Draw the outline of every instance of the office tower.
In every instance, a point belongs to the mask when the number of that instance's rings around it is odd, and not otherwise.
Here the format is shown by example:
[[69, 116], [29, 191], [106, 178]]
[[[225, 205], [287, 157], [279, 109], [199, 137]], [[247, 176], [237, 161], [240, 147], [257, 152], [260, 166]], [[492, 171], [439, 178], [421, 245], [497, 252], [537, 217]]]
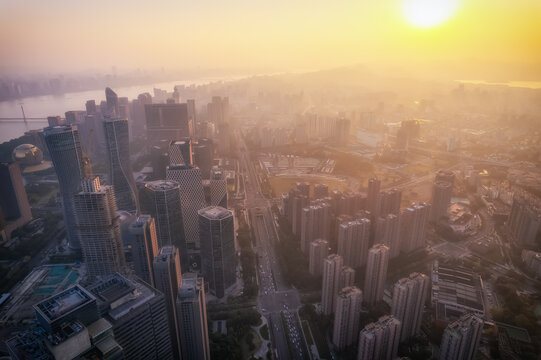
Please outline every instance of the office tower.
[[332, 254], [323, 260], [322, 298], [322, 310], [324, 315], [330, 315], [334, 312], [335, 300], [336, 295], [340, 289], [338, 289], [340, 281], [340, 273], [343, 265], [343, 261], [342, 257], [336, 254]]
[[187, 99], [186, 103], [187, 105], [187, 110], [189, 119], [191, 119], [196, 131], [195, 131], [197, 134], [198, 126], [199, 122], [197, 116], [197, 111], [195, 101], [194, 99]]
[[76, 124], [83, 121], [85, 116], [86, 116], [86, 112], [82, 111], [66, 111], [65, 114], [66, 123], [69, 125]]
[[322, 200], [312, 205], [302, 209], [300, 239], [301, 237], [301, 249], [303, 253], [308, 255], [310, 243], [318, 238], [325, 239], [329, 239], [330, 229], [330, 204]]
[[296, 188], [300, 191], [301, 194], [309, 198], [310, 196], [310, 185], [309, 183], [301, 182], [296, 184]]
[[160, 179], [165, 179], [166, 175], [166, 169], [170, 164], [169, 154], [167, 149], [162, 142], [159, 146], [157, 145], [150, 147], [150, 159], [153, 171], [153, 178]]
[[430, 220], [435, 222], [439, 221], [441, 217], [445, 217], [447, 213], [447, 208], [449, 207], [453, 189], [453, 187], [451, 183], [443, 181], [438, 181], [433, 184], [432, 199], [432, 210], [430, 215]]
[[333, 330], [332, 341], [337, 350], [342, 350], [355, 342], [359, 332], [360, 314], [362, 299], [362, 295], [361, 290], [351, 285], [340, 290], [336, 299], [336, 305]]
[[229, 123], [221, 123], [219, 124], [218, 125], [218, 135], [216, 139], [218, 140], [218, 151], [222, 154], [227, 154], [230, 152], [231, 146], [231, 140], [230, 127]]
[[70, 247], [76, 249], [80, 249], [80, 244], [75, 226], [75, 221], [73, 205], [73, 196], [79, 189], [81, 180], [86, 177], [90, 177], [91, 173], [89, 161], [83, 153], [81, 146], [79, 134], [77, 126], [61, 126], [49, 127], [44, 129], [44, 137], [58, 178], [60, 193], [61, 193], [65, 225]]
[[153, 262], [154, 258], [158, 255], [158, 241], [155, 220], [149, 215], [140, 215], [136, 220], [129, 225], [129, 232], [131, 235], [131, 253], [135, 274], [144, 281], [154, 287], [155, 285], [154, 279]]
[[228, 199], [227, 182], [225, 174], [222, 169], [214, 166], [211, 170], [210, 179], [210, 205], [215, 206], [219, 206], [224, 208], [228, 208]]
[[519, 247], [530, 246], [535, 246], [538, 235], [541, 230], [541, 200], [532, 194], [525, 192], [521, 192], [515, 191], [510, 213], [507, 222], [507, 226], [509, 230], [511, 240]]
[[324, 259], [328, 256], [329, 246], [328, 241], [321, 239], [316, 239], [315, 241], [311, 242], [310, 246], [309, 261], [309, 271], [311, 275], [316, 276], [320, 276], [323, 271], [323, 263]]
[[406, 278], [402, 278], [394, 285], [391, 310], [391, 314], [402, 323], [400, 340], [403, 341], [417, 334], [420, 330], [422, 320], [423, 310], [428, 290], [429, 280], [426, 275], [419, 273], [412, 273]]
[[355, 268], [366, 264], [370, 239], [370, 227], [371, 223], [369, 219], [363, 218], [360, 219], [340, 224], [338, 228], [338, 253], [344, 260], [345, 265]]
[[47, 117], [48, 125], [49, 127], [62, 126], [66, 124], [66, 121], [59, 116], [49, 116]]
[[203, 179], [208, 179], [210, 175], [210, 171], [212, 167], [214, 156], [214, 148], [212, 139], [204, 138], [198, 139], [197, 144], [193, 145], [194, 159], [194, 163], [200, 168], [202, 175]]
[[207, 104], [207, 109], [208, 121], [212, 122], [216, 124], [220, 124], [228, 121], [228, 117], [229, 109], [229, 101], [227, 97], [213, 96], [212, 98], [212, 102]]
[[400, 329], [401, 325], [399, 320], [394, 317], [389, 315], [386, 315], [379, 318], [377, 322], [371, 323], [365, 326], [361, 331], [359, 335], [358, 350], [357, 360], [393, 360], [397, 357], [400, 340]]
[[454, 185], [455, 175], [456, 174], [452, 171], [448, 170], [439, 170], [436, 174], [435, 178], [435, 182], [442, 181], [450, 183], [452, 187]]
[[380, 244], [375, 244], [368, 252], [368, 258], [363, 292], [365, 301], [369, 306], [371, 306], [382, 300], [384, 291], [388, 265], [389, 255], [389, 249], [387, 246]]
[[426, 227], [429, 219], [430, 209], [430, 205], [426, 203], [421, 203], [417, 204], [414, 204], [401, 212], [399, 223], [400, 223], [400, 250], [405, 253], [410, 253], [416, 250], [424, 248], [425, 244]]
[[376, 178], [372, 178], [368, 180], [367, 202], [367, 210], [375, 214], [376, 207], [381, 184], [380, 180]]
[[180, 260], [179, 251], [174, 245], [169, 245], [161, 248], [158, 256], [154, 259], [153, 266], [155, 284], [155, 288], [164, 294], [167, 312], [168, 314], [169, 332], [171, 336], [171, 340], [174, 353], [180, 358], [180, 336], [178, 330], [178, 325], [176, 309], [176, 301], [178, 290], [182, 281]]
[[100, 315], [112, 325], [115, 338], [122, 348], [126, 359], [142, 359], [169, 360], [175, 358], [168, 329], [166, 304], [163, 294], [137, 278], [128, 279], [118, 274], [113, 274], [85, 288], [96, 298]]
[[466, 314], [456, 321], [448, 325], [444, 332], [441, 343], [439, 360], [471, 360], [475, 358], [477, 351], [483, 328], [483, 320], [480, 318], [472, 314]]
[[86, 111], [88, 115], [96, 114], [97, 113], [97, 109], [96, 105], [95, 100], [87, 100], [85, 105]]
[[192, 123], [191, 119], [188, 116], [187, 103], [176, 104], [145, 104], [145, 112], [147, 128], [147, 139], [149, 146], [155, 145], [161, 140], [167, 140], [184, 138], [193, 136]]
[[0, 163], [0, 210], [6, 223], [4, 229], [7, 238], [11, 238], [11, 232], [17, 228], [22, 226], [32, 220], [32, 215], [30, 206], [24, 186], [19, 164], [15, 162], [10, 163]]
[[232, 212], [226, 209], [214, 206], [210, 206], [198, 211], [199, 221], [199, 230], [201, 241], [201, 256], [202, 272], [206, 280], [209, 284], [209, 288], [216, 297], [221, 298], [225, 295], [228, 288], [235, 284], [236, 280], [236, 266], [234, 219]]
[[193, 165], [192, 147], [191, 138], [184, 138], [177, 140], [172, 140], [169, 144], [169, 163], [173, 165]]
[[210, 352], [208, 331], [204, 284], [204, 279], [199, 277], [194, 273], [186, 273], [183, 277], [176, 301], [178, 322], [182, 348], [182, 359], [206, 360], [210, 360]]
[[183, 226], [187, 249], [191, 254], [200, 248], [199, 234], [198, 211], [206, 206], [205, 201], [202, 183], [201, 172], [197, 166], [189, 165], [170, 165], [166, 170], [166, 179], [175, 181], [179, 184], [182, 214]]
[[103, 122], [106, 148], [108, 171], [108, 179], [114, 190], [118, 210], [136, 211], [135, 179], [134, 181], [130, 157], [128, 119], [114, 118], [116, 119], [107, 119]]
[[113, 117], [120, 116], [119, 101], [117, 94], [110, 88], [108, 86], [105, 90], [106, 100], [106, 105], [107, 105], [106, 109], [107, 111], [103, 114], [106, 116]]
[[327, 197], [329, 193], [328, 190], [328, 186], [325, 184], [315, 184], [314, 187], [314, 198], [318, 199], [321, 198]]
[[342, 289], [346, 287], [353, 286], [353, 285], [355, 281], [355, 270], [352, 268], [348, 266], [343, 266], [341, 270], [340, 269], [339, 282], [338, 289]]
[[399, 216], [391, 213], [384, 217], [379, 217], [376, 222], [376, 228], [375, 233], [374, 242], [377, 243], [383, 244], [389, 247], [390, 254], [390, 258], [396, 258], [400, 253], [400, 221]]
[[84, 179], [81, 184], [82, 191], [74, 195], [73, 200], [76, 228], [78, 232], [84, 261], [87, 267], [87, 274], [92, 277], [109, 275], [118, 272], [123, 273], [125, 269], [125, 262], [119, 220], [115, 200], [114, 192], [111, 186], [101, 186], [98, 177], [91, 179]]
[[185, 271], [188, 265], [187, 253], [184, 232], [184, 227], [182, 219], [182, 210], [180, 196], [180, 188], [178, 183], [174, 181], [160, 180], [145, 183], [145, 185], [140, 191], [140, 199], [141, 213], [150, 214], [155, 221], [158, 244], [158, 248], [168, 245], [174, 245], [179, 249], [181, 258], [182, 270]]

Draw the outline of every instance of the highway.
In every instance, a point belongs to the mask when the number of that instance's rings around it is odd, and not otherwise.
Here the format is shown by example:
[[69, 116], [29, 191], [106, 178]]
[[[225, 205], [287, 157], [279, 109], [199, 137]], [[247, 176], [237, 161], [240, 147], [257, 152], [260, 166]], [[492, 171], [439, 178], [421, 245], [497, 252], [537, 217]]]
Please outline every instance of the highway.
[[273, 357], [280, 360], [284, 359], [310, 359], [308, 348], [303, 334], [298, 315], [298, 309], [300, 305], [299, 293], [285, 282], [281, 272], [279, 261], [275, 253], [274, 244], [278, 241], [276, 227], [270, 207], [270, 201], [262, 195], [258, 177], [245, 144], [238, 130], [235, 134], [239, 145], [239, 156], [241, 168], [245, 177], [245, 195], [244, 206], [249, 215], [249, 220], [255, 236], [255, 251], [257, 255], [257, 261], [259, 289], [259, 294], [257, 302], [259, 311], [268, 321], [272, 347]]

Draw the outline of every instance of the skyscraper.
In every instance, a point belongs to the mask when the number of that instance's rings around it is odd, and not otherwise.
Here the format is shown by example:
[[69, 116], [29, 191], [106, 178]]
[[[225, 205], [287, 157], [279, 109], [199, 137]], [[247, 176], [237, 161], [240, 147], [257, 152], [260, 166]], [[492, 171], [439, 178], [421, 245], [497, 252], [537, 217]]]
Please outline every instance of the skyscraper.
[[391, 213], [383, 217], [379, 217], [376, 222], [376, 228], [375, 233], [374, 242], [377, 243], [383, 244], [389, 247], [390, 253], [390, 258], [396, 258], [400, 253], [400, 245], [399, 241], [400, 231], [400, 221], [399, 216]]
[[43, 134], [58, 178], [60, 193], [61, 193], [65, 225], [70, 247], [76, 249], [80, 249], [80, 244], [77, 232], [75, 228], [75, 221], [73, 203], [73, 195], [77, 192], [80, 187], [80, 183], [83, 178], [91, 176], [90, 165], [82, 150], [80, 140], [79, 133], [76, 126], [72, 125], [58, 126], [45, 128]]
[[205, 201], [202, 183], [201, 172], [197, 166], [187, 165], [170, 165], [166, 171], [166, 179], [175, 181], [179, 184], [182, 214], [183, 225], [187, 248], [189, 253], [195, 253], [200, 247], [198, 213], [199, 210], [205, 207]]
[[483, 320], [480, 318], [472, 314], [464, 315], [456, 321], [448, 325], [444, 332], [441, 343], [439, 360], [471, 360], [475, 358], [477, 351], [483, 328]]
[[310, 246], [309, 261], [309, 272], [314, 276], [320, 276], [323, 271], [323, 263], [324, 259], [328, 256], [329, 246], [328, 241], [321, 239], [316, 239], [315, 241], [311, 242]]
[[510, 213], [507, 222], [511, 240], [519, 247], [528, 246], [534, 246], [539, 233], [541, 230], [541, 200], [532, 194], [525, 192], [520, 192], [516, 191], [514, 195]]
[[214, 166], [211, 170], [210, 179], [210, 205], [215, 206], [219, 206], [224, 208], [228, 208], [228, 199], [227, 182], [225, 174], [222, 169]]
[[360, 314], [362, 299], [362, 295], [361, 290], [351, 285], [340, 290], [336, 298], [336, 305], [333, 330], [332, 341], [334, 345], [338, 350], [342, 350], [346, 347], [354, 343], [359, 333]]
[[363, 292], [365, 301], [368, 305], [373, 305], [377, 302], [382, 300], [385, 286], [389, 256], [389, 249], [387, 246], [380, 244], [375, 244], [368, 252], [368, 258]]
[[192, 121], [188, 116], [188, 111], [187, 104], [183, 103], [179, 104], [172, 103], [170, 104], [145, 104], [145, 110], [147, 129], [147, 138], [149, 146], [157, 145], [160, 140], [167, 140], [184, 138], [193, 136], [193, 130]]
[[371, 178], [368, 182], [367, 201], [367, 210], [374, 214], [376, 210], [378, 197], [380, 190], [381, 182], [379, 179], [375, 178]]
[[169, 160], [170, 164], [175, 165], [193, 165], [193, 160], [192, 143], [190, 138], [184, 138], [177, 140], [172, 140], [169, 144]]
[[226, 290], [236, 282], [236, 267], [234, 220], [233, 213], [225, 208], [211, 206], [203, 209], [199, 210], [199, 231], [201, 239], [201, 255], [202, 271], [205, 278], [209, 284], [209, 289], [214, 293], [216, 297], [221, 298], [226, 294]]
[[174, 245], [169, 245], [161, 248], [158, 256], [154, 259], [153, 266], [154, 276], [156, 288], [164, 294], [168, 316], [169, 332], [171, 336], [172, 345], [174, 353], [176, 353], [176, 357], [180, 358], [180, 335], [178, 331], [178, 322], [176, 310], [176, 300], [178, 291], [182, 280], [181, 271], [179, 251]]
[[393, 291], [391, 314], [399, 320], [402, 324], [401, 331], [401, 336], [400, 340], [403, 341], [415, 335], [419, 332], [422, 320], [423, 310], [428, 290], [429, 280], [426, 275], [419, 273], [411, 273], [409, 277], [400, 279], [394, 286]]
[[168, 245], [174, 245], [180, 250], [182, 269], [185, 270], [188, 266], [188, 260], [185, 255], [187, 254], [184, 233], [184, 228], [182, 218], [182, 212], [180, 198], [180, 192], [178, 183], [174, 181], [157, 180], [159, 181], [146, 182], [144, 187], [140, 191], [140, 202], [142, 213], [150, 214], [155, 219], [158, 242], [158, 247], [162, 247]]
[[203, 179], [208, 179], [212, 165], [214, 157], [214, 147], [212, 139], [205, 138], [201, 138], [196, 142], [198, 143], [193, 145], [194, 159], [194, 163], [200, 168], [202, 175]]
[[425, 244], [426, 226], [427, 226], [430, 212], [430, 205], [424, 203], [414, 204], [406, 209], [400, 214], [400, 248], [402, 252], [409, 253], [419, 249], [424, 248]]
[[366, 325], [361, 331], [359, 335], [358, 351], [357, 360], [391, 360], [395, 359], [398, 353], [398, 348], [400, 341], [400, 321], [394, 317], [389, 315], [384, 316], [379, 318], [377, 322]]
[[321, 198], [327, 197], [329, 193], [328, 188], [329, 187], [325, 184], [315, 184], [314, 187], [314, 198], [318, 199]]
[[17, 162], [11, 163], [0, 163], [0, 212], [6, 222], [5, 228], [6, 236], [9, 239], [12, 231], [21, 226], [29, 222], [32, 218], [31, 209], [24, 186], [20, 168]]
[[116, 119], [107, 119], [103, 122], [105, 138], [109, 182], [114, 188], [117, 205], [118, 210], [135, 211], [136, 207], [135, 183], [130, 159], [129, 136], [128, 122], [127, 119], [114, 118]]
[[132, 260], [135, 272], [136, 275], [144, 281], [152, 286], [155, 286], [154, 280], [153, 261], [158, 254], [158, 243], [155, 220], [149, 215], [140, 215], [136, 220], [129, 225], [129, 231], [131, 235], [131, 248]]
[[75, 218], [83, 255], [83, 259], [87, 267], [87, 274], [93, 277], [109, 275], [117, 272], [121, 273], [125, 272], [125, 263], [119, 217], [117, 213], [114, 192], [112, 186], [101, 186], [99, 178], [90, 179], [83, 179], [82, 184], [82, 191], [74, 195], [73, 200]]
[[207, 360], [211, 359], [210, 354], [206, 306], [205, 299], [204, 280], [193, 273], [185, 273], [178, 294], [176, 303], [180, 337], [182, 346], [182, 359]]
[[120, 112], [118, 95], [110, 88], [108, 86], [105, 90], [106, 98], [107, 111], [104, 115], [109, 117], [113, 117], [120, 116]]
[[446, 216], [448, 206], [449, 207], [453, 189], [453, 187], [451, 183], [444, 181], [437, 181], [433, 184], [432, 199], [432, 210], [430, 215], [430, 220], [435, 222], [439, 221], [441, 217]]
[[340, 281], [340, 272], [343, 265], [343, 261], [342, 257], [336, 254], [331, 254], [324, 260], [323, 265], [322, 294], [322, 310], [324, 315], [331, 315], [335, 309], [335, 299], [336, 295], [340, 289], [338, 289]]
[[104, 278], [86, 288], [91, 293], [95, 296], [100, 310], [100, 315], [113, 325], [114, 338], [120, 345], [124, 352], [125, 359], [137, 359], [172, 360], [174, 356], [168, 329], [167, 314], [164, 295], [137, 278], [128, 279], [118, 274], [115, 274]]
[[364, 218], [340, 224], [338, 228], [338, 253], [344, 260], [344, 264], [351, 267], [356, 267], [363, 266], [366, 264], [370, 239], [370, 230], [371, 220]]

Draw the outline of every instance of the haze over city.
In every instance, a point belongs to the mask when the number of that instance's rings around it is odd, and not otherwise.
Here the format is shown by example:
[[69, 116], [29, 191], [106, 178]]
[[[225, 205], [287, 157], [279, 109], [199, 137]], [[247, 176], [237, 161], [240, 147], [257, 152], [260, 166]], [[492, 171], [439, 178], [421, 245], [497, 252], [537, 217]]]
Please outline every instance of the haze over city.
[[541, 1], [529, 0], [241, 1], [72, 1], [0, 0], [0, 355], [0, 359], [119, 359], [414, 360], [541, 359]]

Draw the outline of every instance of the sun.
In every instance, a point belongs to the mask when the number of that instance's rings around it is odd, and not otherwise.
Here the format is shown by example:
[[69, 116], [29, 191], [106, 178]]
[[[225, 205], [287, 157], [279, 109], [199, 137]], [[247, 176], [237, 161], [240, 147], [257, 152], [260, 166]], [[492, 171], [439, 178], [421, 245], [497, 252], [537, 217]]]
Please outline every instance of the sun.
[[403, 0], [403, 12], [406, 19], [415, 26], [422, 27], [432, 27], [440, 24], [444, 22], [452, 16], [456, 9], [458, 4], [458, 0]]

